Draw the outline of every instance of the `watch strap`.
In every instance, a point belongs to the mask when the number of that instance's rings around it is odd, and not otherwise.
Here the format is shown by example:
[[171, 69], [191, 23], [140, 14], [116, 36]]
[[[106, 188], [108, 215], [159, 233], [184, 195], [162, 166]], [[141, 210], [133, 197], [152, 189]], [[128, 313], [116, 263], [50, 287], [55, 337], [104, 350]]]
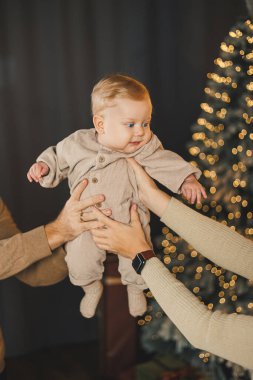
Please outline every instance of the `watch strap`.
[[150, 258], [155, 257], [155, 252], [154, 254], [153, 250], [148, 250], [138, 253], [132, 261], [132, 265], [137, 274], [141, 274], [141, 272], [147, 260], [152, 259]]
[[148, 250], [138, 253], [141, 254], [145, 260], [146, 261], [152, 258], [153, 257], [155, 257], [155, 254], [153, 250]]

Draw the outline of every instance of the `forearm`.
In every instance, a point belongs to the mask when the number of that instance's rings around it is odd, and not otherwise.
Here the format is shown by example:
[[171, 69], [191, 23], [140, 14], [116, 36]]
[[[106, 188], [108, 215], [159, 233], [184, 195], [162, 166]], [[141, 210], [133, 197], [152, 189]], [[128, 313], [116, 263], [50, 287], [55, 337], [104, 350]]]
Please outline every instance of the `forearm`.
[[[65, 228], [64, 228], [63, 224], [58, 217], [59, 220], [49, 223], [44, 227], [46, 236], [50, 249], [53, 250], [59, 247], [65, 243], [68, 239], [67, 229]], [[64, 233], [65, 230], [65, 235]]]
[[0, 243], [0, 279], [4, 279], [16, 274], [30, 265], [35, 262], [39, 260], [52, 254], [51, 250], [48, 244], [47, 238], [45, 234], [44, 227], [39, 227], [35, 229], [30, 231], [23, 234], [20, 233], [10, 238], [1, 240]]
[[169, 200], [170, 201], [171, 197], [163, 191], [159, 189], [155, 186], [156, 187], [149, 187], [148, 191], [144, 194], [143, 198], [143, 202], [149, 210], [155, 214], [156, 215], [160, 217], [163, 215], [168, 205]]
[[55, 284], [61, 281], [66, 277], [68, 273], [67, 266], [65, 261], [65, 257], [66, 253], [62, 247], [60, 247], [53, 252], [53, 254], [33, 264], [27, 268], [16, 275], [19, 280], [31, 286], [46, 286], [50, 285]]
[[160, 306], [191, 344], [200, 349], [205, 350], [250, 369], [253, 369], [252, 354], [253, 356], [253, 317], [234, 314], [227, 315], [220, 312], [212, 312], [205, 307], [181, 282], [177, 280], [156, 257], [147, 261], [141, 274]]
[[226, 226], [198, 213], [174, 198], [169, 201], [162, 215], [161, 220], [164, 223], [179, 235], [197, 250], [201, 254], [218, 265], [249, 279], [253, 279], [253, 242], [237, 233]]

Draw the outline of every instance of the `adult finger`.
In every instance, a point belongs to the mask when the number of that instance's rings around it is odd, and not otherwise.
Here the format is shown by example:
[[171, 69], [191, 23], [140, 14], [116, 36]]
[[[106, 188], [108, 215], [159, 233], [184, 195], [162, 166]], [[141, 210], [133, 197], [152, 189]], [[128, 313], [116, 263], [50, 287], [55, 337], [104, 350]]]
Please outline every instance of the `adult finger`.
[[[86, 211], [82, 212], [81, 210], [80, 214], [80, 218], [82, 222], [91, 221], [97, 218], [95, 216], [93, 212], [94, 211]], [[104, 215], [109, 216], [111, 215], [111, 210], [109, 209], [104, 209], [102, 210], [101, 210]]]
[[127, 158], [128, 164], [129, 162], [134, 171], [137, 178], [138, 179], [140, 180], [144, 175], [147, 179], [151, 179], [150, 178], [143, 168], [140, 164], [136, 162], [134, 158]]
[[83, 222], [83, 229], [82, 227], [83, 231], [84, 231], [100, 228], [104, 226], [104, 224], [102, 222], [98, 221], [90, 221], [88, 222]]
[[137, 206], [136, 204], [132, 204], [131, 209], [130, 207], [130, 212], [131, 224], [136, 224], [140, 225], [141, 223], [140, 224], [139, 214], [137, 210]]
[[104, 239], [106, 240], [108, 237], [108, 233], [109, 233], [108, 229], [100, 228], [98, 229], [93, 229], [90, 231], [93, 237]]
[[[77, 206], [76, 206], [78, 211], [84, 210], [89, 207], [94, 206], [98, 203], [102, 202], [104, 199], [104, 195], [102, 194], [98, 194], [100, 195], [95, 195], [91, 197], [85, 199], [78, 202]], [[90, 211], [88, 212], [92, 212], [94, 211]]]
[[130, 164], [133, 168], [135, 171], [142, 170], [143, 170], [140, 164], [138, 164], [134, 158], [127, 158], [127, 162], [130, 163]]
[[85, 179], [83, 179], [81, 183], [79, 183], [77, 187], [75, 189], [70, 197], [70, 200], [79, 200], [81, 196], [82, 193], [87, 186], [88, 185], [88, 181], [85, 177]]
[[[106, 251], [110, 249], [109, 245], [107, 244], [99, 243], [94, 240], [94, 241], [96, 245], [99, 249], [104, 250]], [[110, 252], [112, 252], [111, 249]]]
[[112, 226], [115, 222], [113, 220], [106, 216], [99, 210], [95, 207], [92, 207], [92, 211], [94, 215], [97, 219], [98, 220], [105, 224], [103, 225], [110, 227], [108, 226]]

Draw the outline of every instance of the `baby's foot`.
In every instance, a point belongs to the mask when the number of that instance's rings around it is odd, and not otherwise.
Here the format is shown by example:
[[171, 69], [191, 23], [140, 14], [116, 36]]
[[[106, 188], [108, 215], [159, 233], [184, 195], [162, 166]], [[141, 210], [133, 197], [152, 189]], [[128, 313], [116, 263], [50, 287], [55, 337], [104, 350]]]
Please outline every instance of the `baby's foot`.
[[134, 317], [140, 316], [144, 314], [147, 309], [147, 304], [146, 297], [142, 290], [132, 285], [128, 285], [127, 287], [128, 297], [128, 301], [130, 314]]
[[80, 311], [83, 316], [87, 318], [92, 318], [95, 314], [96, 308], [101, 297], [103, 291], [103, 287], [101, 281], [96, 281], [86, 286], [82, 286], [83, 291], [84, 289], [85, 295], [81, 301], [80, 306]]

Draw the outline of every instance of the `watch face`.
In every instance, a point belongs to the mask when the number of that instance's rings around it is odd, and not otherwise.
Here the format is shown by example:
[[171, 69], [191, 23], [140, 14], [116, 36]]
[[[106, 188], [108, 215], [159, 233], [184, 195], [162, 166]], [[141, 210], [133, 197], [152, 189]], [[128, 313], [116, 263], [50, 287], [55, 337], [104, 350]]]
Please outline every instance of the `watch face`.
[[133, 259], [132, 264], [133, 267], [138, 274], [140, 274], [143, 267], [145, 263], [145, 261], [143, 257], [141, 255], [137, 254], [135, 258]]

